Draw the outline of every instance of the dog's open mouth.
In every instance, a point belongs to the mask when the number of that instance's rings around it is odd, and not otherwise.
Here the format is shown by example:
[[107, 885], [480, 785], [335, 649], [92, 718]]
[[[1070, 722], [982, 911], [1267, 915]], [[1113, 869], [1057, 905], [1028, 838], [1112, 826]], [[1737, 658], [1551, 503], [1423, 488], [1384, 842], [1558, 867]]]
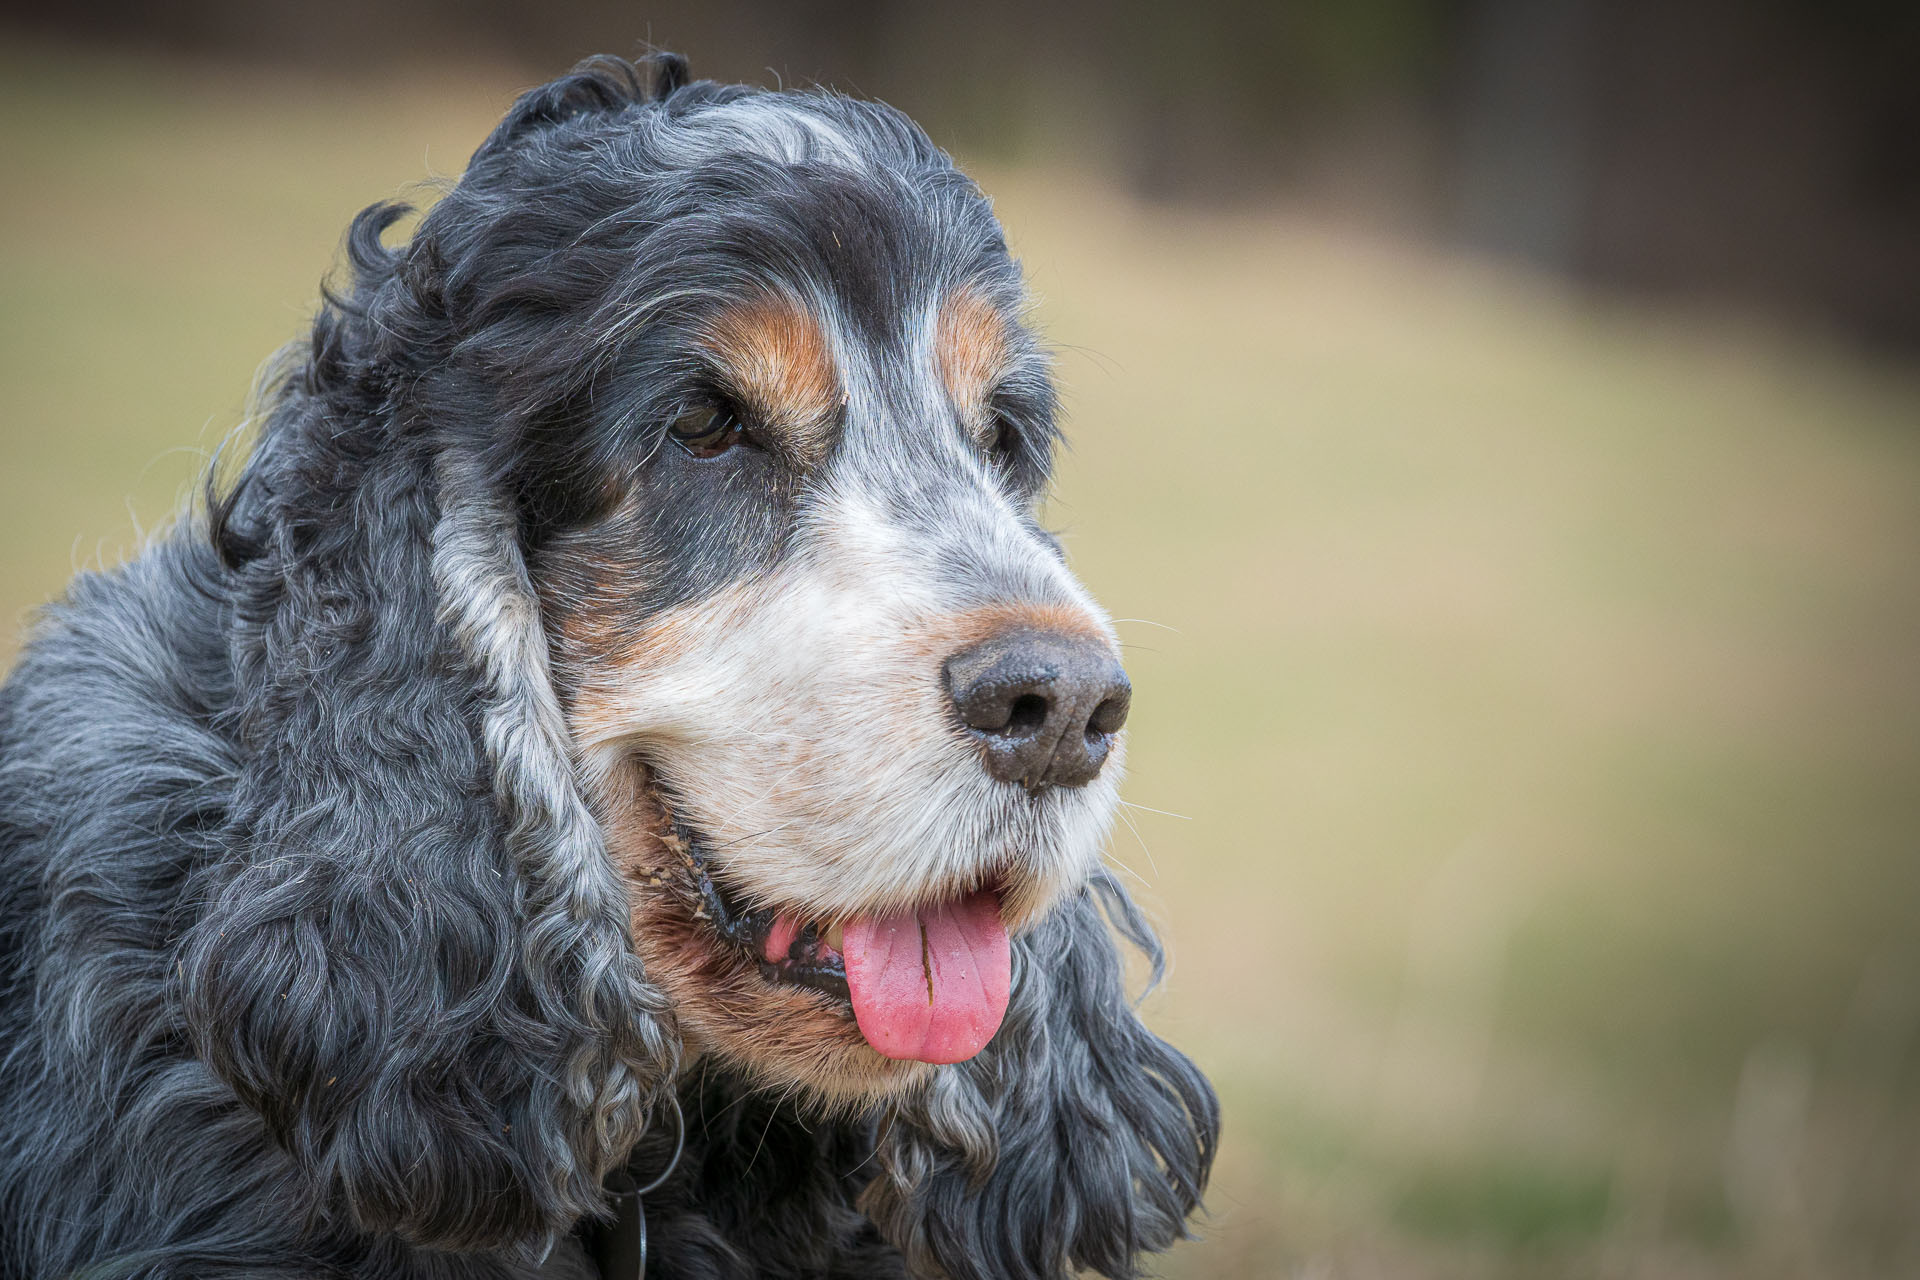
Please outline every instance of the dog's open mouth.
[[699, 900], [695, 919], [704, 919], [721, 942], [744, 951], [767, 981], [811, 988], [847, 1005], [868, 1045], [887, 1058], [935, 1063], [961, 1062], [978, 1054], [998, 1029], [1008, 1005], [1011, 973], [1010, 943], [997, 888], [987, 887], [887, 914], [855, 915], [835, 920], [805, 919], [790, 910], [746, 907], [713, 875], [698, 836], [673, 817], [667, 842], [689, 876]]

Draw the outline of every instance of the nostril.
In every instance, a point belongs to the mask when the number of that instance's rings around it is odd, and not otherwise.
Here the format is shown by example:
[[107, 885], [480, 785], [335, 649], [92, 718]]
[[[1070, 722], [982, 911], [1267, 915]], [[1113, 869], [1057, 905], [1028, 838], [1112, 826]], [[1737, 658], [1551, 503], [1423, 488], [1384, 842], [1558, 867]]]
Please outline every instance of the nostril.
[[1130, 697], [1126, 692], [1107, 697], [1096, 707], [1087, 725], [1086, 734], [1090, 738], [1117, 733], [1124, 725], [1129, 711]]
[[1016, 698], [1011, 705], [1007, 726], [1001, 732], [1014, 737], [1026, 737], [1038, 733], [1046, 721], [1050, 707], [1048, 698], [1035, 694], [1025, 694]]

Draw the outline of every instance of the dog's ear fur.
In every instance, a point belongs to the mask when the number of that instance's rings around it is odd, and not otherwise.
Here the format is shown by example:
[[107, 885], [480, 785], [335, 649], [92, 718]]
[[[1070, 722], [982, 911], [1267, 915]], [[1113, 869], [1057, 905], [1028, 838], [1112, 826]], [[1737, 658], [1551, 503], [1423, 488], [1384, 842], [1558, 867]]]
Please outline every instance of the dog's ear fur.
[[203, 873], [199, 915], [181, 942], [183, 1005], [199, 1056], [252, 1108], [307, 1175], [315, 1197], [306, 1212], [342, 1231], [388, 1232], [435, 1249], [534, 1248], [602, 1204], [601, 1176], [632, 1147], [678, 1053], [662, 994], [645, 982], [627, 934], [628, 899], [574, 783], [564, 728], [550, 683], [539, 608], [525, 576], [512, 509], [461, 449], [406, 412], [394, 390], [409, 374], [382, 362], [377, 345], [409, 325], [405, 347], [432, 350], [431, 315], [401, 304], [418, 295], [378, 236], [396, 213], [376, 207], [357, 221], [349, 247], [357, 275], [350, 295], [330, 298], [311, 342], [272, 397], [270, 414], [244, 476], [215, 503], [211, 525], [236, 578], [231, 636], [238, 698], [223, 725], [243, 760], [216, 862]]
[[1157, 981], [1163, 957], [1149, 926], [1120, 885], [1106, 873], [1017, 942], [1014, 992], [1005, 1021], [986, 1051], [968, 1063], [939, 1070], [926, 1094], [900, 1109], [880, 1138], [880, 1174], [865, 1192], [860, 1205], [907, 1256], [914, 1273], [962, 1280], [1056, 1280], [1082, 1270], [1117, 1278], [1135, 1276], [1137, 1254], [1161, 1251], [1186, 1235], [1185, 1221], [1200, 1202], [1217, 1145], [1219, 1118], [1216, 1096], [1193, 1063], [1142, 1025], [1125, 990], [1122, 960], [1107, 922], [1150, 957]]

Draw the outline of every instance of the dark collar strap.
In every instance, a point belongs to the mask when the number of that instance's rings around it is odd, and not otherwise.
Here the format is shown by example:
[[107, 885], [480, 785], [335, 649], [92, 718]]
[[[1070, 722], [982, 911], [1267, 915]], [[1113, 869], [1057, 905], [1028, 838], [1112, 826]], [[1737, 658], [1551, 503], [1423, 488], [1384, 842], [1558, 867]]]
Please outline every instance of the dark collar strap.
[[627, 1171], [621, 1168], [608, 1175], [605, 1184], [616, 1217], [610, 1222], [591, 1221], [584, 1233], [583, 1244], [602, 1280], [643, 1280], [646, 1268], [647, 1244], [646, 1224], [641, 1190]]
[[667, 1094], [675, 1120], [676, 1138], [673, 1151], [662, 1171], [644, 1187], [637, 1183], [628, 1167], [609, 1172], [603, 1184], [615, 1216], [611, 1222], [588, 1221], [584, 1226], [582, 1244], [603, 1280], [644, 1280], [647, 1256], [647, 1234], [643, 1197], [658, 1189], [675, 1170], [685, 1147], [685, 1119], [676, 1094]]

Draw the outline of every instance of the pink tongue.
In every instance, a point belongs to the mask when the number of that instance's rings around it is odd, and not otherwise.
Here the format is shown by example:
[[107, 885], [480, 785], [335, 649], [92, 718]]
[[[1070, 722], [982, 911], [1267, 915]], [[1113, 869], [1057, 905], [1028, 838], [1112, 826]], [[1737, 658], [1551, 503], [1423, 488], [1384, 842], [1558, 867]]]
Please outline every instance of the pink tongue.
[[871, 1046], [885, 1057], [937, 1063], [961, 1062], [976, 1055], [998, 1030], [1009, 1000], [1010, 945], [995, 893], [982, 891], [956, 901], [886, 917], [844, 921], [842, 957], [858, 1027]]

